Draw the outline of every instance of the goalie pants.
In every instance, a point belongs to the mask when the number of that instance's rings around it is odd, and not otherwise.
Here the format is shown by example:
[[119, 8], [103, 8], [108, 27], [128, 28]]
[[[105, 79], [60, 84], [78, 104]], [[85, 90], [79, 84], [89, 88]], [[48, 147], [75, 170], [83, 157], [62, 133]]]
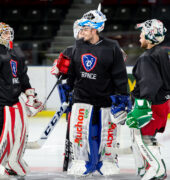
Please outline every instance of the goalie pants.
[[[12, 170], [14, 174], [19, 175], [25, 175], [27, 170], [26, 171], [27, 166], [23, 160], [22, 159], [24, 152], [25, 146], [27, 139], [27, 119], [26, 114], [23, 103], [18, 102], [12, 106], [1, 106], [0, 109], [0, 132], [1, 130], [0, 139], [0, 165], [4, 167], [5, 168]], [[9, 174], [6, 170], [4, 171], [8, 174]]]
[[165, 129], [167, 121], [168, 113], [170, 113], [170, 100], [166, 101], [165, 103], [157, 105], [153, 105], [151, 106], [152, 112], [153, 112], [151, 121], [145, 126], [141, 129], [141, 132], [144, 137], [146, 135], [153, 136], [158, 132], [163, 133]]

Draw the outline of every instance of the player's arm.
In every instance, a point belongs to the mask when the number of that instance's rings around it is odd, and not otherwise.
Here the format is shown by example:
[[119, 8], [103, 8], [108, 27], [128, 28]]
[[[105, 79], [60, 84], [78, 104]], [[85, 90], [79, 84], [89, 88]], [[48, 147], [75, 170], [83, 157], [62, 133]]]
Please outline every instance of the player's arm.
[[117, 46], [115, 46], [113, 50], [113, 58], [112, 73], [111, 71], [112, 76], [112, 80], [113, 84], [116, 89], [117, 93], [127, 95], [128, 89], [127, 91], [128, 83], [128, 78], [126, 70], [126, 68], [123, 57], [122, 53], [119, 47]]
[[113, 123], [118, 124], [124, 124], [125, 120], [126, 120], [127, 112], [130, 111], [131, 107], [131, 103], [127, 90], [128, 84], [128, 80], [127, 75], [126, 68], [121, 50], [120, 49], [118, 46], [115, 46], [113, 53], [114, 53], [113, 57], [112, 76], [112, 80], [113, 84], [116, 89], [116, 94], [119, 94], [117, 95], [113, 95], [111, 96], [112, 102], [111, 111], [112, 117], [111, 115], [112, 121]]
[[21, 68], [20, 81], [23, 94], [24, 92], [26, 96], [25, 103], [28, 117], [29, 116], [33, 116], [37, 114], [37, 113], [43, 109], [41, 107], [42, 103], [43, 102], [39, 101], [36, 91], [35, 93], [35, 89], [31, 87], [29, 80], [29, 78], [27, 74], [27, 69], [28, 69], [26, 65], [24, 60], [23, 59], [19, 59], [21, 60], [21, 65], [20, 63], [21, 67], [19, 68]]
[[[64, 64], [65, 59], [69, 59], [69, 62], [71, 60], [72, 56], [73, 46], [69, 46], [71, 47], [67, 47], [64, 51], [60, 53], [58, 59], [55, 59], [53, 63], [53, 65], [51, 69], [51, 74], [56, 76], [57, 78], [59, 74], [60, 74], [62, 73], [59, 73], [58, 65], [57, 64], [59, 59], [61, 59], [63, 62], [63, 66]], [[66, 79], [68, 77], [67, 74], [68, 73], [62, 74], [63, 77], [62, 78], [62, 79]]]
[[128, 113], [126, 124], [131, 128], [137, 128], [139, 129], [143, 127], [150, 122], [150, 121], [152, 117], [151, 102], [154, 101], [156, 95], [162, 85], [162, 79], [156, 64], [152, 62], [151, 64], [149, 57], [150, 56], [142, 56], [138, 61], [138, 65], [136, 70], [135, 70], [138, 80], [137, 85], [141, 92], [137, 94], [137, 97], [135, 97], [136, 94], [135, 89], [132, 93], [132, 95], [135, 99], [134, 107], [130, 113]]
[[20, 67], [21, 71], [20, 73], [21, 73], [19, 77], [20, 79], [22, 91], [24, 94], [26, 89], [30, 89], [31, 87], [31, 83], [30, 85], [28, 74], [27, 76], [27, 71], [28, 69], [25, 63], [25, 59], [21, 59], [19, 58], [20, 63]]
[[[139, 63], [136, 70], [136, 75], [138, 79], [138, 84], [140, 91], [140, 93], [137, 98], [141, 99], [145, 99], [150, 101], [154, 101], [154, 99], [159, 90], [163, 83], [161, 76], [161, 75], [157, 66], [155, 62], [151, 62], [149, 56], [143, 56], [142, 58], [141, 56], [138, 62]], [[135, 92], [136, 91], [132, 92], [132, 95], [135, 96]]]

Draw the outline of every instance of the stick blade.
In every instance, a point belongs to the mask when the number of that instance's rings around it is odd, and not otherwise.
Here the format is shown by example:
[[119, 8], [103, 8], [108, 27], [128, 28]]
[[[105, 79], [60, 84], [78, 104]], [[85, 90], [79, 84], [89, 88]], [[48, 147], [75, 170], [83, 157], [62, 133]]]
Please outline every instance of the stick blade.
[[33, 141], [35, 142], [28, 142], [26, 146], [26, 149], [40, 149], [41, 148], [40, 143], [39, 145], [37, 141]]

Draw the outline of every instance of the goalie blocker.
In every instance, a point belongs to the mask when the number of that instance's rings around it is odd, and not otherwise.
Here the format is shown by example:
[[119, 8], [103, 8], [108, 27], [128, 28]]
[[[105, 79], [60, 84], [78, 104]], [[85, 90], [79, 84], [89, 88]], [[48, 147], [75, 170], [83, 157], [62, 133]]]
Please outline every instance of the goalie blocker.
[[53, 66], [51, 70], [51, 74], [53, 75], [57, 75], [57, 76], [61, 74], [67, 74], [69, 66], [70, 66], [70, 58], [66, 56], [62, 53], [60, 53], [59, 58], [55, 60], [54, 61]]

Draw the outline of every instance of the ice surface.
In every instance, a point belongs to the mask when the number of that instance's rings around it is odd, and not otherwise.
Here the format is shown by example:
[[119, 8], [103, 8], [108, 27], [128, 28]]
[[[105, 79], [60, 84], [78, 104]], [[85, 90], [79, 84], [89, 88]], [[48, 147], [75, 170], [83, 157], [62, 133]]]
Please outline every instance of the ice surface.
[[[64, 148], [66, 129], [66, 123], [63, 117], [58, 123], [47, 141], [41, 149], [35, 150], [26, 150], [24, 158], [28, 164], [31, 168], [31, 172], [23, 179], [38, 180], [53, 180], [66, 179], [70, 180], [77, 179], [81, 179], [77, 177], [68, 176], [62, 172], [62, 168]], [[112, 177], [105, 177], [98, 175], [87, 177], [84, 179], [99, 180], [136, 180], [141, 178], [136, 177], [135, 172], [135, 167], [134, 160], [132, 155], [119, 155], [119, 164], [121, 171], [120, 175], [116, 175]], [[169, 120], [164, 134], [158, 135], [158, 139], [161, 145], [161, 151], [167, 167], [167, 171], [170, 179], [170, 155], [169, 151], [170, 147], [170, 122]], [[30, 118], [29, 121], [29, 141], [37, 140], [48, 123], [51, 118]], [[121, 141], [122, 147], [127, 147], [130, 143], [130, 136], [128, 128], [124, 126], [121, 131]], [[12, 179], [18, 179], [16, 178], [9, 178]]]

